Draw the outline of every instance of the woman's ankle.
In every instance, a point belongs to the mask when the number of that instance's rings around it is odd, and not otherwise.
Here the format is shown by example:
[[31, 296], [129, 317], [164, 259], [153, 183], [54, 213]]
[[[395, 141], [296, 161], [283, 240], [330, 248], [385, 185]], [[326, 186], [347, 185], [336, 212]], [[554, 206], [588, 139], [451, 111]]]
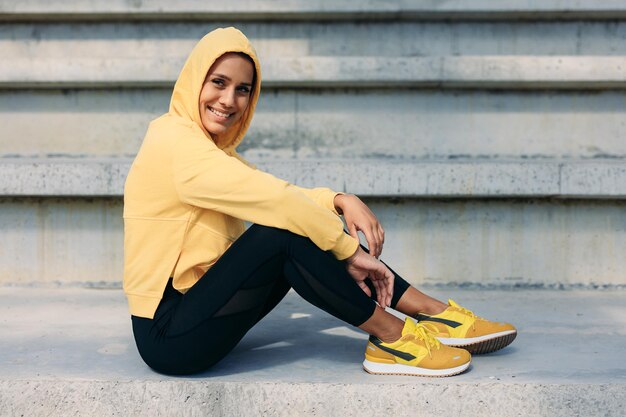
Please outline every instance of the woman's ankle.
[[392, 343], [398, 340], [402, 337], [402, 331], [404, 324], [400, 326], [395, 326], [392, 328], [387, 329], [383, 329], [373, 336], [377, 337], [381, 340], [386, 343]]
[[358, 327], [367, 333], [376, 336], [384, 342], [394, 342], [402, 337], [402, 330], [404, 326], [404, 322], [395, 316], [387, 312], [379, 306], [377, 306], [372, 316], [365, 322]]
[[443, 312], [448, 306], [444, 303], [421, 292], [413, 287], [409, 287], [399, 300], [395, 309], [414, 318], [418, 314], [423, 314], [434, 315]]
[[417, 313], [420, 313], [430, 315], [434, 315], [439, 314], [446, 310], [446, 308], [449, 306], [437, 300], [433, 300], [436, 302], [432, 303], [428, 303], [424, 306], [422, 310]]

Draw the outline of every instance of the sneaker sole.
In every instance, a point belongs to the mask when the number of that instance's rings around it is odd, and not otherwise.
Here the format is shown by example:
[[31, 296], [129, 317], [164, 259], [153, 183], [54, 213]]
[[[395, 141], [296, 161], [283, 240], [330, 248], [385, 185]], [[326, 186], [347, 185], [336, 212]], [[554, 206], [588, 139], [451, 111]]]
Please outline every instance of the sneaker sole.
[[513, 342], [517, 335], [517, 330], [510, 330], [489, 335], [472, 338], [446, 338], [438, 337], [437, 339], [442, 343], [448, 346], [463, 348], [472, 354], [479, 354], [490, 353], [501, 349], [507, 346]]
[[460, 374], [468, 368], [471, 362], [470, 361], [460, 366], [452, 368], [435, 370], [400, 364], [382, 364], [365, 359], [363, 363], [363, 367], [365, 371], [371, 374], [390, 375], [404, 375], [413, 376], [436, 377], [445, 377]]

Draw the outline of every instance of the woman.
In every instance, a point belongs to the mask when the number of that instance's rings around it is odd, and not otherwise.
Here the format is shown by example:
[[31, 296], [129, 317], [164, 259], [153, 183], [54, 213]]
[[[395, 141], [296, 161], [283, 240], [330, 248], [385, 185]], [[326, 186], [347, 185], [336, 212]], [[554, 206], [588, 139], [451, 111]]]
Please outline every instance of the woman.
[[[125, 188], [125, 256], [124, 289], [128, 298], [136, 343], [143, 360], [156, 371], [168, 374], [187, 374], [205, 371], [231, 351], [245, 333], [280, 302], [290, 288], [316, 306], [370, 334], [363, 366], [370, 373], [445, 376], [460, 373], [470, 365], [470, 353], [496, 350], [509, 344], [517, 334], [514, 326], [482, 320], [457, 304], [446, 305], [416, 290], [377, 259], [383, 248], [384, 232], [373, 213], [357, 197], [322, 188], [307, 189], [295, 186], [253, 168], [235, 152], [252, 119], [260, 91], [261, 73], [256, 53], [245, 36], [233, 27], [210, 32], [194, 47], [174, 87], [169, 112], [153, 121], [129, 173]], [[408, 317], [404, 322], [383, 309], [389, 306], [420, 320], [418, 325]], [[368, 243], [369, 253], [357, 243], [357, 230], [363, 231]], [[340, 214], [344, 216], [350, 234], [344, 233]], [[254, 224], [244, 231], [244, 220]]]

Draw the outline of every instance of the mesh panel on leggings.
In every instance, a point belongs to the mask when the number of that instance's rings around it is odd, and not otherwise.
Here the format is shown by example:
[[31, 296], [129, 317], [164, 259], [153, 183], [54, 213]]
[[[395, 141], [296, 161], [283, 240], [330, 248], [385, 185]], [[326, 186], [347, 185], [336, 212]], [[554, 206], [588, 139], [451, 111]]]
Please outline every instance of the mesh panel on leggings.
[[[304, 267], [293, 258], [288, 261], [293, 264], [300, 275], [313, 292], [316, 297], [307, 296], [304, 294], [300, 294], [310, 302], [321, 308], [331, 314], [346, 321], [355, 326], [359, 326], [370, 317], [373, 311], [370, 299], [365, 297], [357, 299], [345, 299], [327, 288]], [[299, 294], [303, 289], [297, 287], [293, 281], [292, 286]], [[367, 304], [363, 306], [354, 305], [361, 300], [365, 300]], [[348, 285], [357, 285], [353, 282], [349, 282]]]
[[264, 307], [268, 295], [275, 284], [273, 281], [268, 284], [263, 286], [252, 288], [239, 289], [229, 301], [212, 316], [217, 317], [242, 313], [256, 309], [260, 309]]

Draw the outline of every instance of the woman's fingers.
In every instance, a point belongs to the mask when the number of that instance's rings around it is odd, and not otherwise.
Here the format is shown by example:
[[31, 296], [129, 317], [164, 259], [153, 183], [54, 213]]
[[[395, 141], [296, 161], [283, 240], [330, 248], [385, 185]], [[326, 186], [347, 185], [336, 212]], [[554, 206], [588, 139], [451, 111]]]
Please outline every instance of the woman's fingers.
[[[383, 247], [384, 243], [384, 230], [378, 222], [375, 222], [372, 226], [369, 233], [370, 238], [368, 238], [368, 245], [370, 245], [370, 250], [371, 254], [377, 258], [382, 254]], [[366, 237], [368, 236], [366, 233]]]
[[372, 282], [376, 292], [378, 304], [383, 308], [387, 306], [386, 291], [385, 287], [381, 280], [375, 279]]
[[346, 226], [348, 226], [348, 228], [350, 236], [351, 236], [356, 239], [359, 240], [357, 227], [354, 223], [350, 223]]
[[380, 243], [380, 239], [376, 230], [373, 226], [370, 232], [370, 233], [375, 243], [375, 248], [374, 255], [377, 259], [380, 255], [381, 249]]
[[343, 216], [345, 220], [351, 236], [358, 239], [358, 231], [361, 231], [365, 236], [369, 249], [370, 254], [377, 258], [381, 255], [384, 242], [384, 231], [380, 223], [375, 215], [368, 206], [361, 201], [356, 195], [343, 195], [334, 197], [339, 205]]
[[387, 287], [387, 291], [389, 302], [390, 304], [393, 297], [393, 293], [394, 283], [395, 276], [389, 270], [390, 275], [386, 280]]
[[377, 247], [376, 243], [374, 240], [370, 230], [366, 229], [362, 231], [365, 235], [368, 245], [369, 254], [374, 257], [376, 257], [377, 251], [376, 253]]
[[346, 261], [347, 265], [347, 271], [357, 283], [362, 290], [371, 297], [371, 292], [363, 280], [369, 277], [376, 292], [376, 298], [381, 307], [385, 307], [390, 306], [393, 294], [393, 285], [394, 275], [385, 264], [368, 254], [359, 247], [353, 256]]
[[387, 301], [387, 305], [390, 305], [393, 296], [393, 292], [394, 274], [380, 261], [380, 268], [378, 272], [377, 281], [381, 283], [381, 291], [385, 294], [385, 298]]
[[376, 291], [378, 303], [383, 307], [391, 306], [390, 305], [393, 293], [393, 273], [381, 262], [375, 260], [376, 264], [370, 271], [369, 276]]
[[364, 281], [357, 281], [358, 286], [363, 290], [368, 297], [371, 297], [372, 294], [370, 289], [366, 284]]
[[377, 232], [374, 228], [365, 228], [367, 229], [362, 229], [368, 243], [368, 247], [370, 254], [376, 258], [379, 257], [382, 250], [382, 246], [380, 244], [380, 240], [379, 236]]

